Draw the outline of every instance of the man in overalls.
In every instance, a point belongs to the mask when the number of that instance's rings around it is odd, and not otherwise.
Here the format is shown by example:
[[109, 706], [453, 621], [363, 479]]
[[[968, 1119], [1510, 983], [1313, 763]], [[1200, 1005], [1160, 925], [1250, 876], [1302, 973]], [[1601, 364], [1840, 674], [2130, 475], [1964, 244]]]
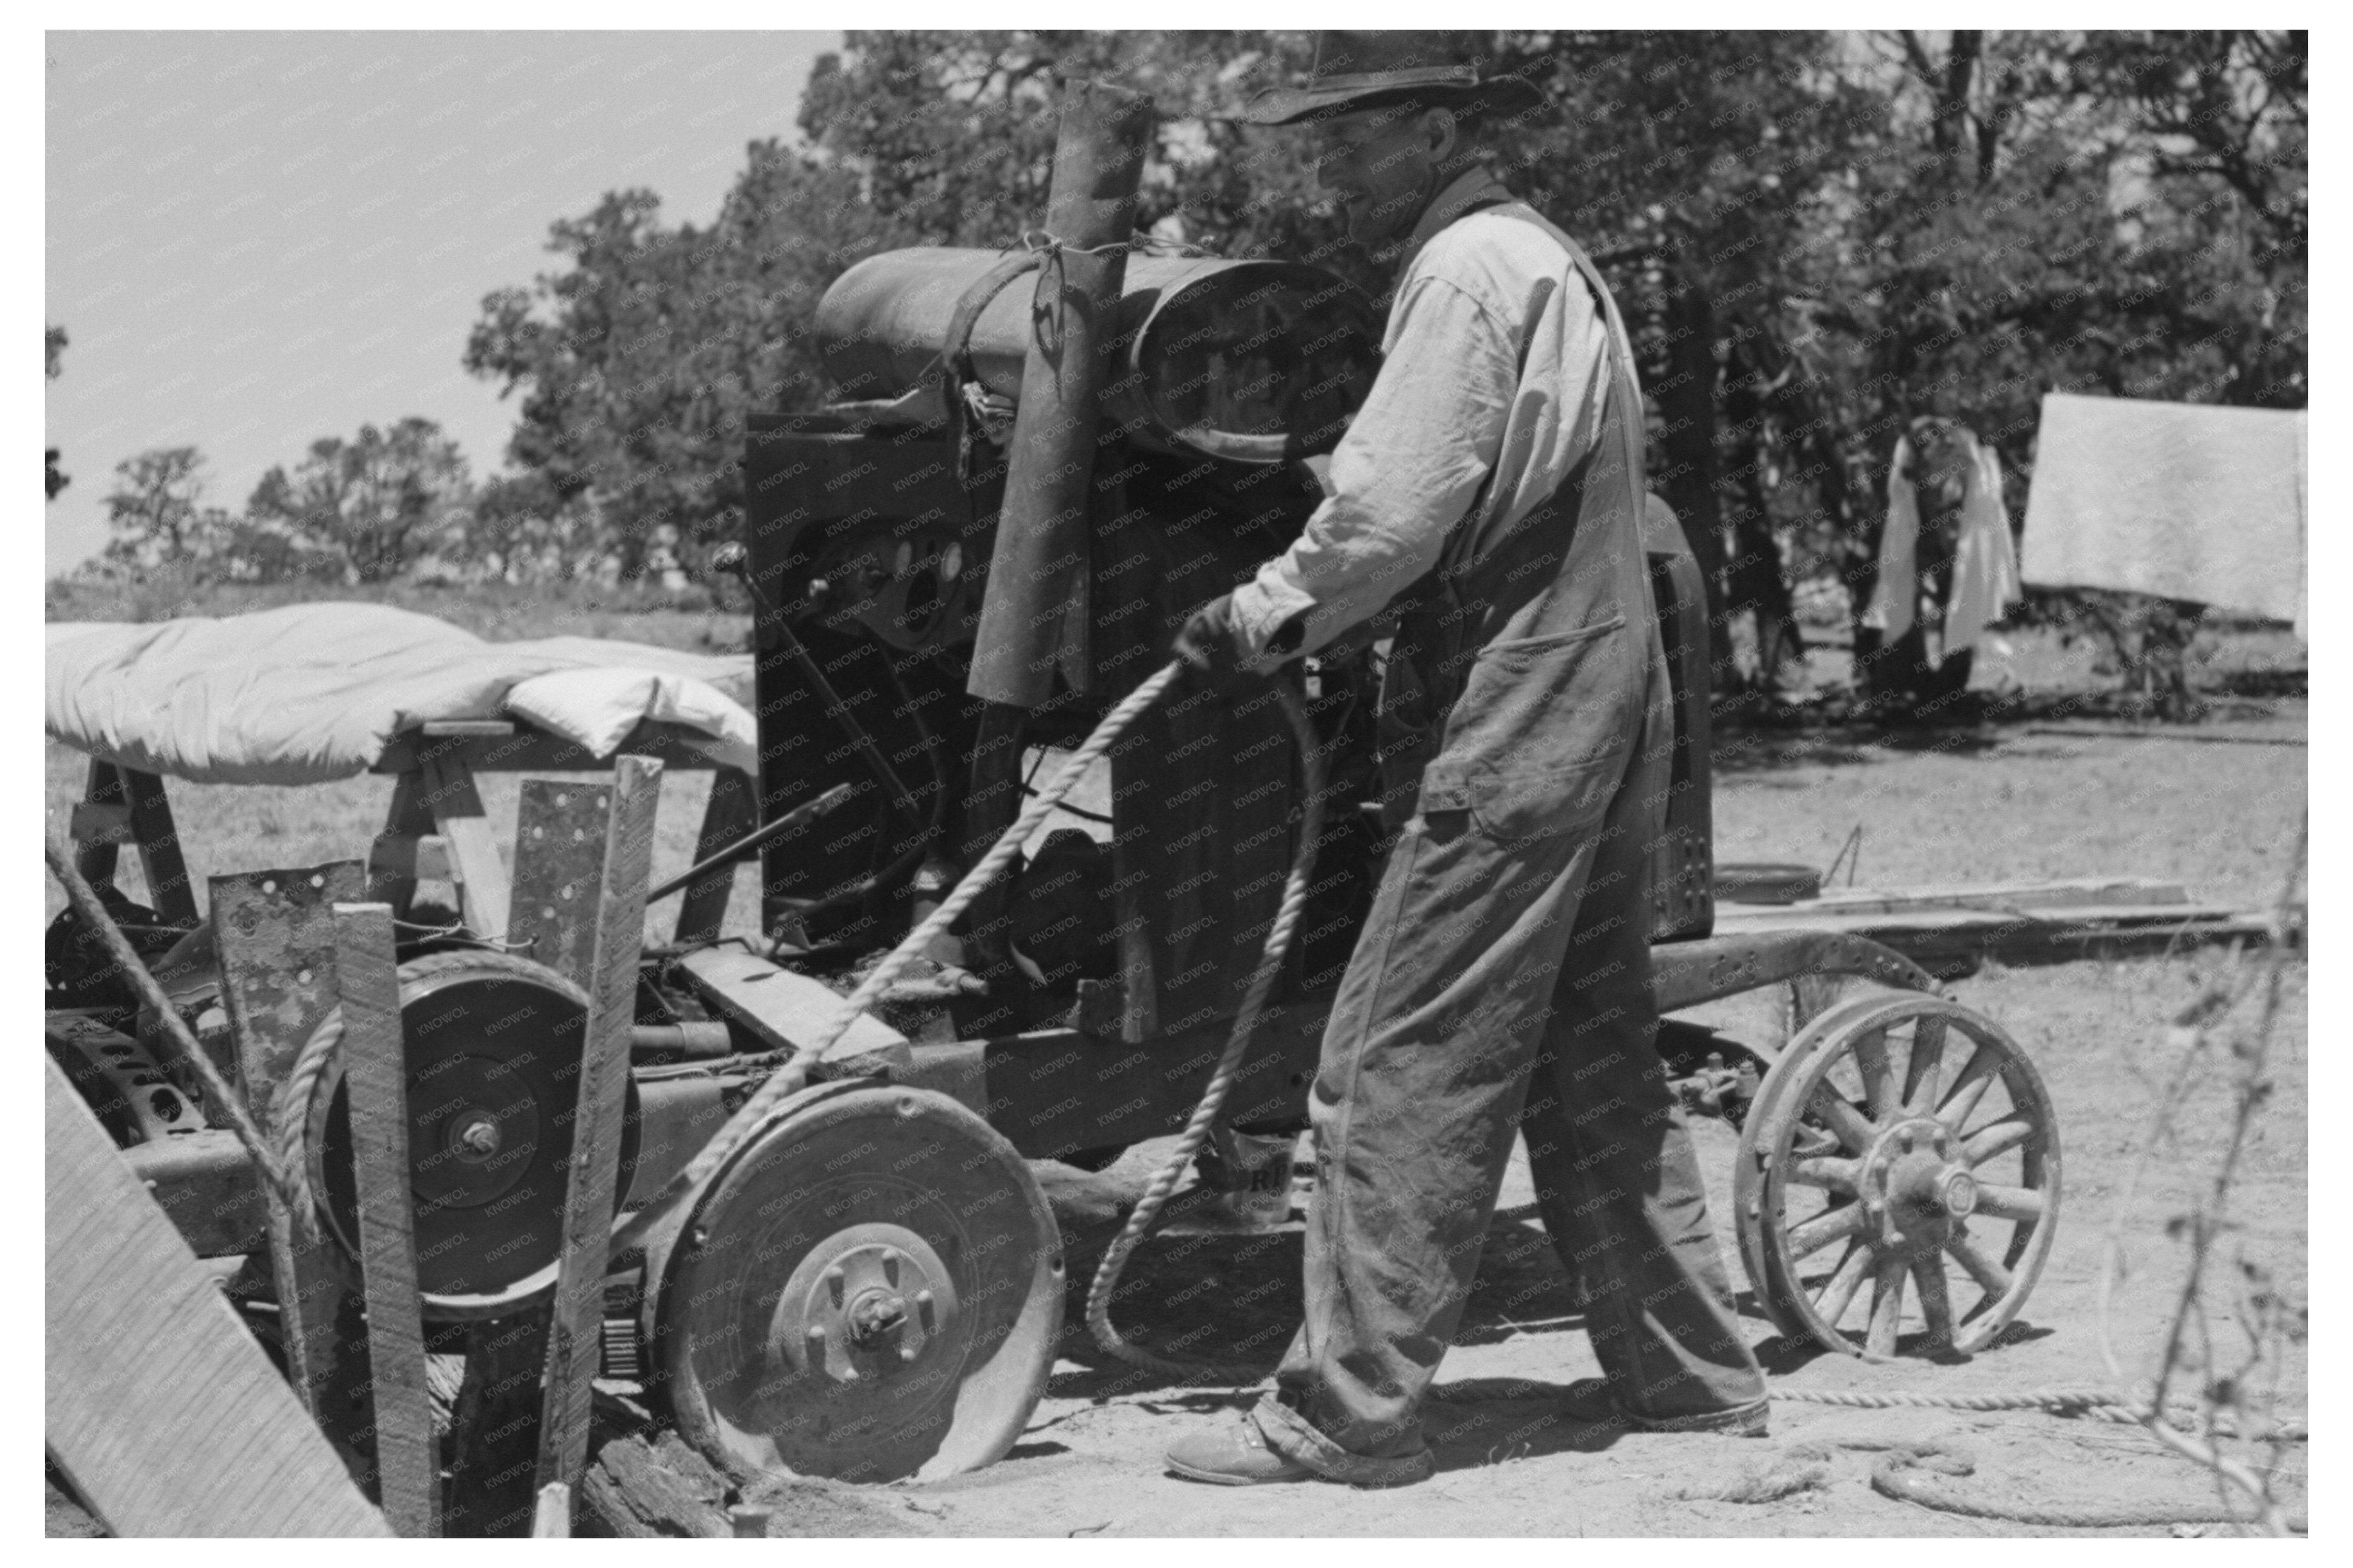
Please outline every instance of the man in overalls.
[[1314, 121], [1321, 183], [1344, 201], [1353, 240], [1402, 250], [1380, 375], [1331, 461], [1325, 500], [1290, 550], [1187, 622], [1177, 650], [1218, 677], [1269, 669], [1392, 611], [1396, 628], [1383, 689], [1385, 814], [1400, 829], [1335, 1005], [1311, 1100], [1318, 1182], [1305, 1244], [1305, 1321], [1265, 1399], [1240, 1422], [1186, 1436], [1167, 1455], [1176, 1474], [1224, 1485], [1320, 1479], [1366, 1486], [1409, 1483], [1432, 1472], [1417, 1414], [1461, 1318], [1515, 1132], [1525, 1131], [1546, 1231], [1588, 1298], [1587, 1328], [1607, 1377], [1571, 1386], [1563, 1417], [1656, 1429], [1765, 1433], [1765, 1384], [1733, 1310], [1692, 1147], [1657, 1051], [1648, 948], [1650, 854], [1662, 832], [1673, 738], [1668, 679], [1645, 571], [1642, 410], [1624, 330], [1603, 281], [1575, 243], [1506, 192], [1478, 161], [1478, 119], [1542, 101], [1525, 80], [1481, 81], [1456, 36], [1426, 33], [1321, 34], [1310, 86], [1261, 94], [1249, 117], [1262, 125]]

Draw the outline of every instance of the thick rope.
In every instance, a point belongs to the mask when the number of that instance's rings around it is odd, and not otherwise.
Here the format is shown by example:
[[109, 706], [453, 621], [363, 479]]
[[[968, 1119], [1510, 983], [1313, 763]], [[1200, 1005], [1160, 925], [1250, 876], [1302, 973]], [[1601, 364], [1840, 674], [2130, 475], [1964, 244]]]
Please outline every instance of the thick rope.
[[[2052, 1506], [1989, 1502], [1956, 1494], [1928, 1477], [1931, 1473], [1964, 1478], [1975, 1473], [1974, 1462], [1964, 1453], [1934, 1444], [1915, 1444], [1892, 1450], [1873, 1467], [1870, 1485], [1882, 1495], [1939, 1511], [1971, 1517], [2048, 1527], [2095, 1529], [2204, 1523], [2256, 1524], [2262, 1521], [2251, 1513], [2236, 1512], [2221, 1502]], [[2308, 1518], [2299, 1515], [2287, 1519], [2290, 1531], [2308, 1531]]]
[[307, 1200], [297, 1203], [298, 1189], [289, 1180], [288, 1167], [272, 1154], [243, 1099], [225, 1079], [184, 1021], [175, 1007], [107, 911], [101, 900], [70, 860], [53, 843], [44, 842], [46, 864], [87, 926], [97, 933], [114, 964], [131, 981], [145, 1005], [159, 1016], [181, 1060], [203, 1087], [207, 1113], [223, 1119], [270, 1189], [305, 1235], [315, 1235], [315, 1219]]
[[[2045, 1390], [2010, 1394], [1936, 1395], [1905, 1392], [1881, 1393], [1792, 1389], [1777, 1382], [1772, 1387], [1772, 1397], [1790, 1401], [1859, 1409], [1932, 1408], [1979, 1412], [2029, 1411], [2091, 1418], [2123, 1425], [2141, 1425], [2153, 1414], [2151, 1405], [2099, 1391]], [[2264, 1436], [2284, 1441], [2308, 1441], [2308, 1426], [2303, 1422], [2283, 1422], [2272, 1426]]]
[[1296, 738], [1304, 774], [1305, 801], [1298, 847], [1278, 910], [1219, 1062], [1175, 1150], [1158, 1169], [1122, 1230], [1103, 1258], [1089, 1291], [1085, 1316], [1090, 1333], [1100, 1349], [1130, 1365], [1187, 1381], [1223, 1384], [1256, 1382], [1264, 1370], [1175, 1360], [1126, 1342], [1110, 1321], [1109, 1310], [1117, 1280], [1198, 1150], [1223, 1105], [1273, 987], [1281, 976], [1290, 942], [1305, 909], [1321, 827], [1324, 785], [1318, 740], [1301, 698], [1285, 684], [1274, 688]]
[[806, 1085], [808, 1065], [822, 1059], [867, 1009], [878, 1002], [892, 982], [986, 890], [1065, 795], [1071, 793], [1118, 737], [1168, 689], [1186, 667], [1174, 660], [1144, 681], [1107, 714], [1050, 785], [1029, 802], [1015, 822], [932, 914], [914, 928], [860, 984], [813, 1043], [770, 1076], [681, 1171], [640, 1208], [617, 1224], [612, 1243], [616, 1253], [640, 1243], [669, 1212], [725, 1163], [776, 1105]]

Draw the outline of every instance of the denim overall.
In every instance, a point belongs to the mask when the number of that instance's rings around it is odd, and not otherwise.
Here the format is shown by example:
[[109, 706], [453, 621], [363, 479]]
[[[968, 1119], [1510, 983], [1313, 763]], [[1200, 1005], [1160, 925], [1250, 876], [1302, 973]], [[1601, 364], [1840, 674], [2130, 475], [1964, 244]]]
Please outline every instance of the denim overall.
[[1409, 595], [1384, 679], [1384, 766], [1389, 821], [1403, 822], [1327, 1024], [1311, 1104], [1318, 1184], [1306, 1225], [1305, 1320], [1256, 1416], [1271, 1448], [1344, 1480], [1351, 1458], [1397, 1458], [1423, 1447], [1417, 1412], [1457, 1328], [1516, 1131], [1525, 1133], [1548, 1237], [1588, 1299], [1587, 1330], [1620, 1405], [1650, 1417], [1722, 1412], [1764, 1397], [1763, 1377], [1738, 1329], [1688, 1131], [1657, 1053], [1648, 942], [1650, 850], [1662, 830], [1673, 733], [1668, 679], [1639, 533], [1644, 496], [1641, 406], [1615, 302], [1582, 249], [1516, 203], [1495, 211], [1538, 224], [1560, 240], [1608, 318], [1611, 377], [1600, 439], [1552, 498], [1468, 563], [1445, 562]]

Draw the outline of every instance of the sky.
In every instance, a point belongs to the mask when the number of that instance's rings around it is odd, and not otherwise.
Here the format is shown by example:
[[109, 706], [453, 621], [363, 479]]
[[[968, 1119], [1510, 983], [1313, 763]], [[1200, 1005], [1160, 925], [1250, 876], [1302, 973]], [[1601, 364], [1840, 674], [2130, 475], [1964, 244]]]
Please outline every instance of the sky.
[[46, 35], [46, 320], [69, 331], [61, 377], [46, 384], [46, 435], [73, 482], [47, 509], [46, 572], [55, 574], [100, 548], [114, 465], [146, 448], [193, 444], [208, 458], [206, 502], [237, 510], [269, 466], [296, 463], [312, 440], [417, 414], [438, 421], [459, 442], [478, 478], [501, 468], [513, 408], [459, 363], [481, 297], [552, 267], [543, 245], [551, 220], [586, 212], [607, 190], [642, 185], [660, 195], [666, 221], [709, 221], [755, 138], [797, 139], [793, 119], [814, 58], [840, 44], [839, 33], [51, 33]]

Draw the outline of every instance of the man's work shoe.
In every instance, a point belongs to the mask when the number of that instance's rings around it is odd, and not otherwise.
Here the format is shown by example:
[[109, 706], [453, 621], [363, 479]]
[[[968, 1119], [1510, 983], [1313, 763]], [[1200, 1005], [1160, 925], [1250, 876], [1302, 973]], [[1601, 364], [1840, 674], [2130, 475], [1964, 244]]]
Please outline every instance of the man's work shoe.
[[1572, 1384], [1562, 1402], [1562, 1412], [1572, 1419], [1587, 1425], [1620, 1426], [1644, 1432], [1678, 1433], [1707, 1433], [1741, 1436], [1763, 1437], [1768, 1435], [1768, 1401], [1763, 1399], [1726, 1409], [1670, 1416], [1655, 1416], [1628, 1410], [1617, 1399], [1606, 1378], [1585, 1378]]
[[1366, 1488], [1385, 1488], [1407, 1485], [1428, 1479], [1434, 1472], [1434, 1458], [1427, 1448], [1397, 1458], [1376, 1458], [1349, 1454], [1336, 1456], [1333, 1469], [1321, 1469], [1279, 1453], [1269, 1446], [1254, 1414], [1246, 1414], [1238, 1424], [1197, 1434], [1173, 1444], [1166, 1457], [1169, 1470], [1181, 1477], [1208, 1483], [1232, 1486], [1317, 1479]]
[[1312, 1468], [1289, 1458], [1269, 1447], [1256, 1421], [1246, 1413], [1238, 1422], [1195, 1433], [1174, 1443], [1165, 1456], [1169, 1469], [1179, 1477], [1213, 1484], [1237, 1486], [1320, 1479]]

